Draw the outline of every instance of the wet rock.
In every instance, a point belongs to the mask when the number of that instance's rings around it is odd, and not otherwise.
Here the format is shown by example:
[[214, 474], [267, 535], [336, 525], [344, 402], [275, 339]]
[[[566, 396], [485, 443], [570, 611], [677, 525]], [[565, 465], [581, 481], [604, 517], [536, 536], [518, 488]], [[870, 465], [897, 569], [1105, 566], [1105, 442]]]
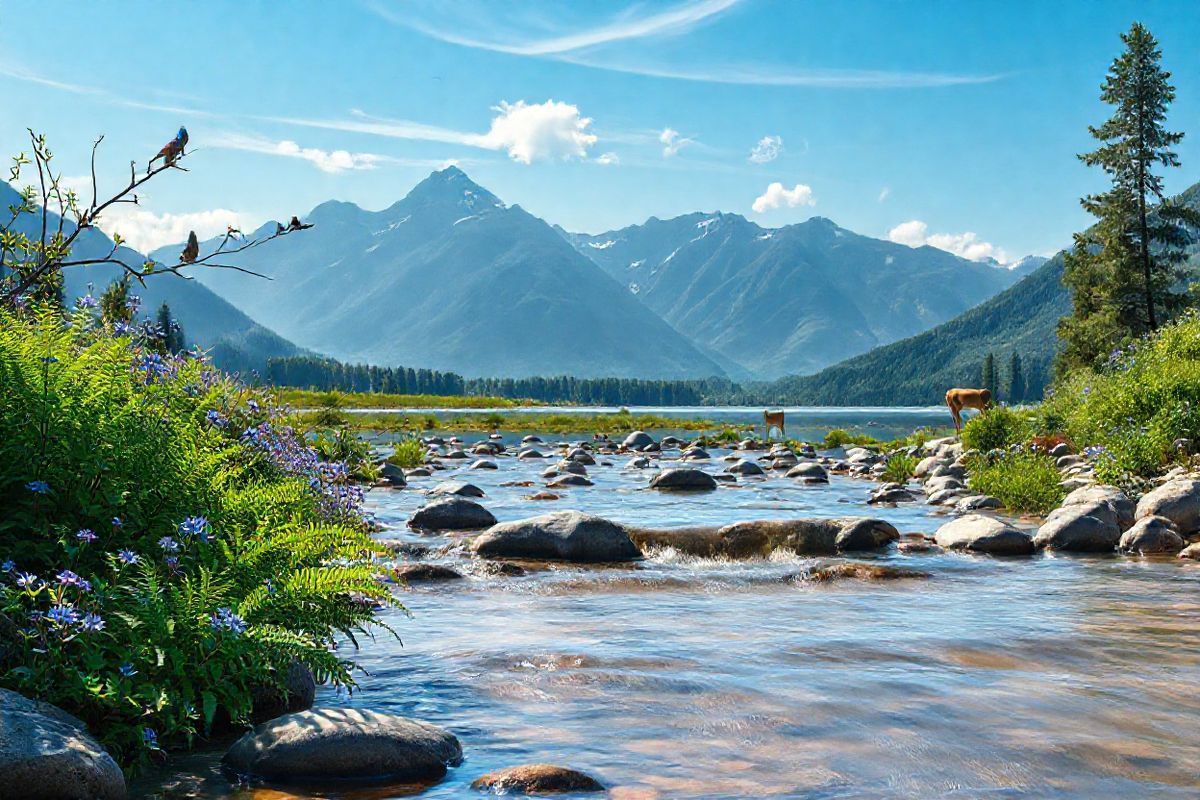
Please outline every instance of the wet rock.
[[508, 481], [500, 483], [499, 486], [508, 488], [509, 487], [525, 488], [534, 486], [535, 485], [534, 481], [528, 480], [518, 480], [516, 481]]
[[596, 462], [592, 454], [582, 448], [575, 448], [568, 453], [565, 461], [577, 463], [586, 466], [595, 465]]
[[630, 461], [627, 466], [627, 468], [638, 469], [644, 469], [650, 467], [651, 464], [650, 459], [644, 456], [638, 456]]
[[448, 451], [444, 457], [449, 460], [462, 460], [467, 458], [466, 452], [460, 448], [455, 448]]
[[455, 570], [445, 566], [433, 564], [414, 564], [401, 567], [396, 572], [396, 577], [410, 584], [416, 583], [463, 579], [463, 575]]
[[1000, 555], [1021, 555], [1033, 553], [1034, 547], [1033, 540], [1028, 534], [998, 519], [977, 514], [968, 514], [943, 525], [936, 533], [935, 540], [938, 545], [947, 549], [955, 549]]
[[1077, 506], [1081, 505], [1089, 506], [1096, 502], [1103, 502], [1109, 505], [1115, 516], [1116, 523], [1122, 531], [1127, 530], [1135, 521], [1135, 505], [1121, 490], [1116, 487], [1105, 485], [1093, 485], [1089, 484], [1084, 487], [1073, 489], [1062, 502], [1061, 507]]
[[769, 457], [770, 462], [770, 468], [774, 470], [781, 470], [790, 469], [799, 464], [799, 459], [793, 454], [789, 452], [783, 453]]
[[747, 459], [741, 459], [727, 468], [727, 472], [737, 475], [750, 476], [762, 476], [766, 474], [764, 470], [755, 462]]
[[602, 518], [573, 511], [561, 511], [517, 521], [498, 524], [481, 534], [472, 543], [471, 548], [478, 556], [489, 557], [556, 560], [586, 563], [631, 561], [641, 557], [641, 553], [623, 526]]
[[652, 478], [649, 485], [653, 489], [673, 491], [710, 491], [717, 488], [717, 482], [711, 475], [699, 469], [681, 468], [663, 470]]
[[908, 568], [862, 562], [845, 561], [819, 564], [808, 571], [804, 577], [808, 580], [819, 582], [830, 582], [843, 579], [867, 580], [871, 581], [903, 579], [922, 579], [930, 577], [928, 573]]
[[1141, 519], [1151, 516], [1161, 516], [1171, 521], [1180, 533], [1186, 535], [1200, 530], [1200, 480], [1190, 479], [1176, 479], [1162, 485], [1144, 495], [1136, 506], [1136, 518]]
[[710, 454], [702, 448], [694, 446], [684, 450], [681, 454], [681, 460], [706, 460], [710, 459]]
[[674, 436], [664, 436], [660, 443], [661, 447], [668, 448], [677, 448], [687, 445], [685, 441]]
[[1148, 516], [1139, 520], [1121, 536], [1118, 546], [1121, 551], [1137, 553], [1178, 553], [1184, 548], [1185, 542], [1168, 518], [1156, 516]]
[[873, 505], [877, 504], [907, 502], [914, 502], [918, 499], [913, 493], [902, 487], [884, 487], [872, 492], [868, 498], [867, 503]]
[[539, 450], [535, 448], [524, 448], [518, 452], [518, 459], [523, 460], [547, 458], [547, 456]]
[[495, 576], [518, 577], [526, 575], [527, 571], [520, 565], [507, 562], [497, 561], [486, 561], [478, 564], [476, 570], [480, 574], [488, 576]]
[[1115, 511], [1104, 501], [1093, 501], [1057, 508], [1049, 515], [1034, 537], [1034, 545], [1039, 548], [1080, 552], [1110, 552], [1116, 547], [1121, 536]]
[[308, 667], [298, 661], [293, 660], [289, 666], [282, 689], [276, 686], [262, 687], [253, 690], [251, 720], [256, 724], [290, 713], [308, 710], [314, 704], [317, 685], [314, 675]]
[[1070, 446], [1065, 443], [1059, 443], [1048, 450], [1048, 455], [1056, 459], [1069, 455], [1072, 453]]
[[945, 475], [931, 478], [924, 483], [924, 490], [928, 496], [940, 491], [950, 489], [963, 490], [966, 488], [961, 479], [955, 476], [949, 475]]
[[927, 498], [927, 503], [931, 505], [946, 505], [956, 502], [962, 495], [961, 490], [952, 488], [939, 490], [931, 494]]
[[483, 490], [473, 484], [468, 483], [461, 481], [446, 481], [438, 484], [426, 492], [427, 496], [437, 497], [444, 496], [455, 496], [479, 498], [485, 497]]
[[433, 725], [399, 716], [352, 708], [327, 708], [290, 714], [262, 724], [239, 739], [225, 754], [221, 765], [236, 776], [284, 784], [318, 783], [328, 781], [379, 782], [420, 782], [444, 776], [448, 766], [459, 764], [462, 759], [461, 745], [453, 735]]
[[719, 528], [699, 527], [672, 529], [630, 529], [630, 535], [641, 549], [672, 547], [682, 553], [709, 558], [723, 557], [740, 559], [751, 558], [766, 558], [777, 549], [783, 548], [801, 555], [833, 554], [842, 551], [881, 549], [900, 535], [893, 526], [882, 520], [867, 518], [835, 519], [756, 520], [736, 523]]
[[411, 528], [427, 530], [466, 530], [490, 527], [496, 523], [495, 517], [483, 506], [464, 497], [454, 495], [433, 501], [418, 509], [409, 519], [408, 524]]
[[552, 501], [561, 499], [561, 495], [545, 491], [543, 491], [524, 496], [524, 499], [531, 501]]
[[565, 473], [579, 475], [587, 475], [587, 468], [583, 462], [575, 460], [569, 460], [567, 461], [562, 461], [557, 464], [557, 468], [561, 473]]
[[1189, 545], [1182, 550], [1178, 555], [1179, 558], [1184, 559], [1200, 560], [1200, 541]]
[[524, 444], [544, 444], [543, 440], [539, 437], [535, 435], [530, 434], [523, 437], [521, 442]]
[[818, 463], [813, 462], [797, 464], [786, 473], [786, 477], [793, 478], [813, 479], [823, 482], [828, 483], [828, 474], [825, 468]]
[[408, 485], [405, 473], [403, 469], [385, 461], [380, 465], [379, 472], [380, 476], [388, 485], [398, 488]]
[[936, 456], [929, 456], [919, 461], [914, 469], [913, 476], [919, 479], [926, 477], [932, 470], [944, 463], [943, 460]]
[[430, 469], [425, 467], [416, 467], [406, 471], [406, 476], [410, 478], [430, 477], [432, 473]]
[[593, 481], [582, 475], [567, 473], [554, 478], [547, 483], [547, 488], [576, 487], [584, 487], [594, 485]]
[[635, 449], [639, 450], [653, 443], [653, 438], [648, 434], [642, 431], [634, 431], [627, 436], [623, 441], [623, 446], [630, 449]]
[[997, 509], [1001, 507], [1001, 503], [997, 498], [986, 495], [972, 495], [963, 498], [955, 503], [955, 511], [958, 513], [965, 513], [978, 510], [993, 509]]
[[499, 468], [494, 461], [484, 459], [480, 459], [472, 463], [468, 468], [472, 470], [479, 470], [483, 469], [490, 470], [495, 470]]
[[921, 535], [909, 535], [901, 537], [897, 544], [897, 551], [904, 553], [917, 553], [930, 552], [939, 549], [935, 544], [925, 537]]
[[472, 782], [472, 789], [485, 790], [504, 795], [513, 794], [542, 795], [576, 792], [604, 792], [605, 787], [589, 775], [572, 769], [546, 764], [534, 764], [509, 768], [486, 774]]
[[27, 800], [120, 800], [128, 795], [123, 774], [115, 761], [88, 732], [83, 722], [53, 705], [30, 699], [9, 690], [0, 689], [0, 774], [3, 780], [0, 797]]
[[714, 480], [720, 483], [737, 483], [738, 479], [736, 475], [731, 473], [720, 473], [713, 475]]

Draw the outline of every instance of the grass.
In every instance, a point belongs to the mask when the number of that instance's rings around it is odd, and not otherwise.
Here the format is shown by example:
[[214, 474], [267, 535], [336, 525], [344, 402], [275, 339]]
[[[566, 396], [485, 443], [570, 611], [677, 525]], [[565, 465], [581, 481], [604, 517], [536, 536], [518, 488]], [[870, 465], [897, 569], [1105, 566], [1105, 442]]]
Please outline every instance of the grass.
[[1040, 452], [1022, 450], [989, 457], [984, 454], [974, 455], [967, 459], [968, 482], [972, 490], [995, 497], [1009, 510], [1044, 515], [1059, 506], [1067, 492], [1060, 484], [1061, 476], [1056, 467], [1054, 458]]
[[[407, 414], [362, 412], [341, 415], [344, 424], [352, 430], [366, 432], [422, 433], [431, 431], [490, 432], [497, 429], [555, 434], [627, 433], [634, 430], [656, 430], [721, 431], [726, 426], [710, 420], [677, 418], [648, 414], [612, 413], [606, 414], [542, 413], [511, 412], [488, 414]], [[310, 429], [319, 426], [321, 411], [298, 413], [294, 418], [299, 428]]]
[[902, 452], [897, 452], [890, 455], [887, 460], [885, 469], [881, 477], [885, 482], [905, 483], [911, 478], [918, 463], [917, 458]]
[[530, 403], [497, 397], [477, 396], [451, 396], [345, 392], [326, 392], [282, 387], [278, 387], [274, 391], [280, 402], [296, 408], [311, 409], [333, 407], [347, 409], [370, 408], [449, 408], [453, 409], [484, 408], [516, 408]]

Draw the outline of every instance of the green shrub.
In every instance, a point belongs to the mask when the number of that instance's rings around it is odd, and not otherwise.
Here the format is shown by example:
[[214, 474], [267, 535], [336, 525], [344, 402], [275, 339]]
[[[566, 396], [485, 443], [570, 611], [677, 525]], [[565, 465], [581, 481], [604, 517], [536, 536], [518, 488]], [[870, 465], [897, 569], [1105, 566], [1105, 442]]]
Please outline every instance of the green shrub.
[[395, 444], [393, 453], [388, 457], [387, 461], [395, 466], [408, 469], [418, 467], [424, 462], [425, 448], [417, 437], [411, 436], [400, 439]]
[[902, 452], [894, 452], [888, 456], [885, 469], [881, 477], [885, 482], [905, 483], [911, 478], [918, 463], [917, 458]]
[[1028, 421], [1019, 413], [1003, 406], [995, 406], [969, 420], [964, 426], [961, 437], [964, 448], [978, 450], [985, 453], [993, 450], [1006, 448], [1012, 445], [1025, 443], [1032, 434], [1032, 429]]
[[313, 446], [321, 460], [328, 462], [336, 462], [345, 464], [351, 478], [356, 481], [369, 482], [379, 479], [379, 469], [372, 457], [369, 443], [355, 435], [353, 431], [346, 428], [335, 428], [318, 434], [313, 441]]
[[308, 665], [320, 681], [352, 686], [354, 664], [334, 649], [335, 639], [375, 629], [374, 606], [395, 603], [370, 561], [375, 551], [361, 513], [362, 492], [348, 482], [344, 465], [323, 463], [283, 421], [268, 394], [241, 386], [193, 356], [159, 355], [129, 336], [103, 333], [83, 310], [65, 328], [58, 313], [19, 316], [0, 311], [0, 650], [0, 685], [55, 704], [83, 718], [122, 764], [138, 765], [155, 749], [185, 744], [211, 724], [219, 709], [236, 721], [247, 720], [255, 688], [280, 685], [293, 659]]
[[1058, 506], [1066, 495], [1066, 491], [1060, 484], [1061, 477], [1056, 466], [1055, 459], [1041, 452], [1021, 449], [990, 456], [983, 453], [972, 455], [967, 460], [968, 483], [971, 489], [979, 493], [994, 496], [1007, 508], [1015, 511], [1045, 514]]
[[879, 440], [871, 436], [864, 434], [852, 434], [843, 429], [832, 429], [827, 433], [823, 443], [823, 449], [832, 449], [849, 445], [863, 446], [880, 444]]

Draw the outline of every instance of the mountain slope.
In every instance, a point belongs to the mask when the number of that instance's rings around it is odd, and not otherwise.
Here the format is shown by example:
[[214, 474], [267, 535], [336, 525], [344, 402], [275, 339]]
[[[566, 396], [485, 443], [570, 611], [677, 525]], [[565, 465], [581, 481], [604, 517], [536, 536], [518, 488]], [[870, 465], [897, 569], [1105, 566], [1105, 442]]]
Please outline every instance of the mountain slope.
[[[180, 325], [189, 346], [196, 344], [210, 351], [216, 364], [228, 370], [248, 370], [264, 368], [267, 358], [304, 355], [301, 349], [253, 320], [197, 281], [166, 274], [148, 278], [144, 287], [134, 283], [130, 291], [141, 298], [141, 317], [153, 318], [161, 304], [166, 302]], [[64, 270], [64, 296], [71, 300], [89, 293], [98, 294], [113, 281], [125, 274], [118, 265], [101, 264]], [[112, 249], [112, 240], [98, 229], [87, 229], [77, 238], [73, 253], [74, 257], [101, 257]], [[0, 182], [0, 208], [4, 209], [4, 219], [9, 219], [7, 208], [18, 201], [18, 194], [9, 184]], [[122, 247], [117, 256], [135, 266], [144, 262], [147, 257], [131, 249]], [[32, 235], [33, 216], [27, 215], [21, 219], [21, 228]], [[177, 262], [179, 247], [165, 260]], [[51, 214], [51, 227], [57, 227], [57, 215]]]
[[881, 344], [918, 333], [948, 319], [1009, 286], [1019, 274], [965, 259], [931, 247], [914, 248], [855, 234], [822, 217], [778, 229], [764, 229], [736, 214], [689, 214], [669, 220], [650, 219], [647, 223], [597, 235], [563, 233], [573, 245], [625, 286], [627, 290], [697, 344], [745, 367], [755, 377], [766, 378], [813, 371]]
[[350, 203], [325, 202], [310, 213], [314, 229], [238, 256], [237, 264], [271, 276], [269, 283], [232, 272], [207, 271], [197, 278], [245, 312], [297, 342], [345, 361], [388, 366], [410, 364], [477, 377], [518, 377], [561, 374], [663, 378], [704, 377], [723, 374], [722, 369], [574, 249], [547, 224], [516, 206], [508, 207], [453, 166], [430, 176], [399, 202], [380, 212], [367, 212]]

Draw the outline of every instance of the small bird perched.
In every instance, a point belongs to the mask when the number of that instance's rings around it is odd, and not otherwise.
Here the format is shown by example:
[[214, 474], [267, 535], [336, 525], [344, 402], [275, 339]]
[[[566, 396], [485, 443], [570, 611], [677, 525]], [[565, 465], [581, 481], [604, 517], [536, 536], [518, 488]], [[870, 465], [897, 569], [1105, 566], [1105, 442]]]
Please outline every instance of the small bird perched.
[[307, 229], [313, 227], [313, 223], [302, 224], [299, 220], [297, 216], [293, 216], [287, 229], [289, 231], [294, 231]]
[[173, 165], [178, 158], [183, 155], [189, 139], [188, 133], [185, 127], [181, 126], [177, 133], [175, 138], [162, 147], [155, 157], [151, 159], [148, 165], [148, 172], [152, 170], [154, 162], [161, 158], [163, 159], [166, 166]]
[[199, 244], [197, 236], [194, 230], [189, 232], [187, 243], [184, 249], [180, 255], [180, 262], [189, 264], [193, 263], [197, 260], [199, 253]]

